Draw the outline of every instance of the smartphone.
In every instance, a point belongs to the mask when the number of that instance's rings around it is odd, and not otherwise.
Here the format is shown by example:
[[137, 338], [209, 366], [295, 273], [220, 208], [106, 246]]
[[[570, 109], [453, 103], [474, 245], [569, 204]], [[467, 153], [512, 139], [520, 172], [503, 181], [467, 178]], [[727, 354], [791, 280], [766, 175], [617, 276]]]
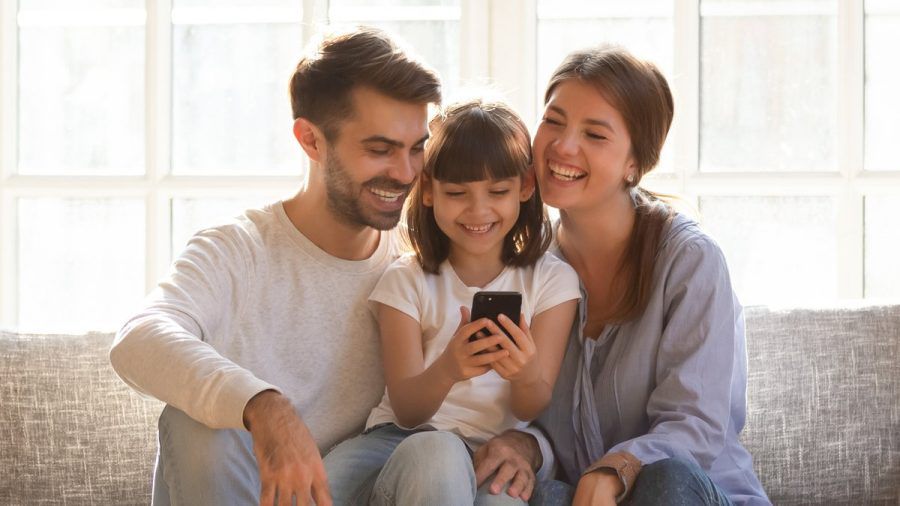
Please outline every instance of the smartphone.
[[[508, 291], [480, 291], [473, 296], [473, 300], [470, 321], [474, 321], [481, 318], [490, 318], [512, 341], [512, 338], [501, 323], [498, 320], [498, 315], [504, 314], [517, 325], [519, 324], [519, 318], [521, 311], [522, 294], [518, 292]], [[483, 329], [469, 337], [469, 341], [473, 341], [481, 337], [485, 337], [489, 334]]]

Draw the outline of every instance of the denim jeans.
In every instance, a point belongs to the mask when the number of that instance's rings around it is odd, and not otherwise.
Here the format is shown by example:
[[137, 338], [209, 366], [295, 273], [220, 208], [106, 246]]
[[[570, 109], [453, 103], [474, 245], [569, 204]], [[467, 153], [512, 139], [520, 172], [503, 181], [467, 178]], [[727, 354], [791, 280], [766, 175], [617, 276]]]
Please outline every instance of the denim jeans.
[[159, 419], [159, 450], [153, 482], [152, 505], [157, 506], [259, 504], [260, 481], [250, 433], [242, 430], [214, 430], [194, 420], [178, 409], [166, 405]]
[[482, 487], [477, 487], [471, 454], [463, 441], [456, 434], [440, 431], [408, 431], [393, 425], [386, 425], [341, 443], [326, 455], [324, 461], [335, 506], [371, 504], [377, 506], [406, 505], [520, 506], [526, 504], [522, 500], [508, 496], [504, 491], [497, 495], [490, 494], [487, 490], [490, 480]]
[[[495, 496], [476, 488], [471, 456], [466, 446], [457, 436], [444, 432], [409, 432], [389, 425], [339, 444], [324, 460], [335, 505], [359, 503], [412, 505], [475, 504], [484, 506], [505, 505], [523, 505], [523, 501], [509, 497], [504, 492]], [[260, 481], [250, 433], [242, 430], [212, 429], [194, 420], [178, 409], [166, 405], [159, 419], [159, 450], [153, 484], [152, 505], [157, 506], [250, 505], [259, 504]]]
[[[695, 505], [718, 506], [731, 506], [732, 503], [722, 490], [694, 463], [680, 459], [671, 458], [658, 461], [643, 467], [628, 498], [622, 504], [630, 506], [688, 506]], [[554, 479], [539, 483], [530, 502], [531, 506], [557, 506], [570, 504], [574, 495], [574, 487]]]

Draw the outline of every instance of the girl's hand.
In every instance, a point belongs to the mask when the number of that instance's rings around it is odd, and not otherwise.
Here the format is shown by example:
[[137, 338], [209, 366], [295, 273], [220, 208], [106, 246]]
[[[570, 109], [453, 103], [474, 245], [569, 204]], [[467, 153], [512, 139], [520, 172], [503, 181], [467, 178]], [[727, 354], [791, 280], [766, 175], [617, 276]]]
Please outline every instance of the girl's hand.
[[484, 374], [490, 370], [492, 364], [508, 355], [508, 351], [498, 347], [503, 339], [508, 341], [505, 336], [497, 335], [492, 335], [470, 342], [468, 337], [493, 324], [489, 319], [483, 318], [473, 322], [469, 322], [470, 313], [467, 307], [460, 307], [461, 317], [460, 325], [444, 351], [438, 359], [443, 370], [447, 376], [455, 382], [466, 380]]
[[608, 471], [599, 470], [583, 475], [579, 481], [572, 504], [572, 506], [590, 506], [594, 505], [611, 506], [616, 504], [616, 498], [622, 489], [622, 484], [617, 475]]
[[514, 322], [502, 314], [497, 318], [513, 339], [511, 340], [491, 322], [489, 329], [494, 333], [491, 337], [500, 337], [500, 347], [507, 352], [508, 356], [495, 362], [492, 367], [500, 376], [509, 381], [527, 385], [541, 380], [541, 371], [539, 361], [536, 354], [536, 347], [524, 314], [520, 314], [520, 323], [517, 327]]

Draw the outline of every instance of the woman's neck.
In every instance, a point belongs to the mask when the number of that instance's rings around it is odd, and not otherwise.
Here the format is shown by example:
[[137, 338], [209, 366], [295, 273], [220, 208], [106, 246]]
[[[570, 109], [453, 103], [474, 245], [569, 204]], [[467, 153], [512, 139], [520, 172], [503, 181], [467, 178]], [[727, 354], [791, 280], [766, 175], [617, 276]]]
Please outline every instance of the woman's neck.
[[[560, 226], [557, 231], [557, 241], [563, 254], [580, 270], [579, 274], [589, 274], [594, 268], [601, 267], [616, 268], [627, 247], [635, 222], [635, 211], [630, 196], [620, 202], [611, 202], [605, 206], [581, 210], [560, 210]], [[587, 272], [580, 272], [583, 268]]]

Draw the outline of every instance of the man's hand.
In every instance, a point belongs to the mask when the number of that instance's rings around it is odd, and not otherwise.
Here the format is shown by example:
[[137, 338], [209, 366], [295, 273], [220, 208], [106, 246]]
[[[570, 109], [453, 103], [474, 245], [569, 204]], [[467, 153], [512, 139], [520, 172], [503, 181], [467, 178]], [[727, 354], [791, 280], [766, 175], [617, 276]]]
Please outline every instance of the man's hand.
[[540, 449], [534, 437], [526, 433], [514, 430], [510, 430], [491, 439], [477, 450], [474, 456], [474, 462], [477, 484], [480, 485], [493, 475], [494, 477], [489, 488], [490, 493], [499, 494], [506, 483], [510, 483], [506, 494], [528, 501], [534, 489], [536, 479], [534, 470], [540, 467], [542, 460]]
[[572, 504], [574, 506], [591, 506], [595, 505], [604, 506], [611, 506], [616, 504], [616, 497], [623, 492], [623, 484], [615, 472], [611, 470], [602, 469], [597, 471], [591, 472], [583, 475], [579, 481]]
[[252, 436], [255, 455], [258, 463], [261, 485], [260, 506], [292, 506], [292, 497], [296, 497], [296, 506], [309, 505], [314, 501], [317, 506], [331, 506], [332, 502], [322, 458], [308, 429], [300, 418], [287, 398], [275, 391], [265, 391], [251, 398], [244, 410], [244, 421]]

